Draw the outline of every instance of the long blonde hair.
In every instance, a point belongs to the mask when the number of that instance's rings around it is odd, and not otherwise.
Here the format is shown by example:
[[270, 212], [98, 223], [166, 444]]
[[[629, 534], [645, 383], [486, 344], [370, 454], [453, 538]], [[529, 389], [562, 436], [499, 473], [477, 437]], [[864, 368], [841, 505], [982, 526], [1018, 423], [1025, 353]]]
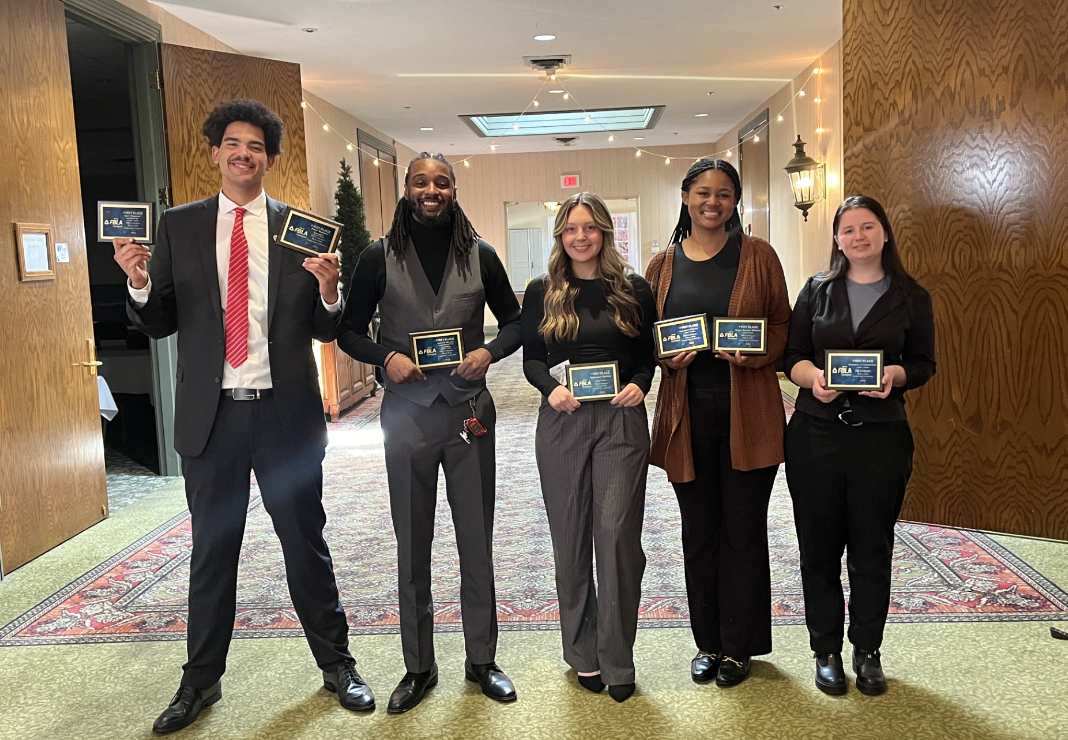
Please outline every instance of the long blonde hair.
[[575, 341], [578, 335], [579, 319], [574, 305], [579, 289], [572, 282], [571, 260], [564, 249], [562, 238], [570, 214], [577, 206], [586, 206], [602, 234], [602, 246], [598, 256], [598, 276], [603, 282], [609, 311], [616, 325], [626, 336], [633, 337], [640, 333], [640, 307], [628, 277], [629, 267], [615, 247], [613, 224], [609, 210], [601, 198], [589, 192], [581, 192], [570, 197], [561, 206], [556, 216], [543, 305], [544, 316], [537, 330], [546, 342]]

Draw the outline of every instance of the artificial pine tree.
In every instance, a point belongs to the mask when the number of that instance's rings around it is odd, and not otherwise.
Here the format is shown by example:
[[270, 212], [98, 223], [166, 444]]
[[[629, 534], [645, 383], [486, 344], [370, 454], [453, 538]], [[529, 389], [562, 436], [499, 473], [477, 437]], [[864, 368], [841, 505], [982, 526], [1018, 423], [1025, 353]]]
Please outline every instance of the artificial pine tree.
[[364, 202], [361, 192], [357, 189], [351, 176], [352, 169], [343, 158], [340, 162], [341, 170], [335, 195], [336, 213], [335, 219], [344, 225], [338, 250], [340, 257], [341, 281], [343, 285], [347, 285], [361, 253], [370, 244], [371, 238], [366, 226]]

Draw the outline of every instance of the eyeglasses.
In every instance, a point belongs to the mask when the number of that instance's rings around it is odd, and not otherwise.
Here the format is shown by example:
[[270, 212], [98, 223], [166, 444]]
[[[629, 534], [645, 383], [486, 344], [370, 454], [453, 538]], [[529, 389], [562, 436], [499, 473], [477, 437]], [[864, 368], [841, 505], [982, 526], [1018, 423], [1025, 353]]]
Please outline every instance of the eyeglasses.
[[863, 425], [864, 421], [852, 421], [853, 408], [847, 407], [842, 410], [838, 415], [838, 419], [845, 424], [852, 427], [858, 427]]

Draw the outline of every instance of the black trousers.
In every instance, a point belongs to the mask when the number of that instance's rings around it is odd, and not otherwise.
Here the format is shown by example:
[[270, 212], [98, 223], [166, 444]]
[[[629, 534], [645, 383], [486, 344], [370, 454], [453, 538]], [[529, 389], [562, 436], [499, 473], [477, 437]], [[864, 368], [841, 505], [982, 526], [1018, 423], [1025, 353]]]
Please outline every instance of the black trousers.
[[732, 468], [730, 445], [730, 390], [689, 389], [689, 405], [695, 481], [673, 484], [681, 512], [684, 563], [691, 627], [698, 649], [712, 653], [722, 653], [737, 658], [766, 654], [772, 651], [771, 620], [771, 592], [767, 526], [768, 505], [778, 465], [744, 472]]
[[841, 576], [841, 558], [845, 550], [850, 592], [848, 637], [851, 644], [866, 651], [880, 648], [889, 607], [894, 530], [912, 470], [913, 438], [907, 421], [868, 423], [856, 427], [796, 412], [788, 426], [785, 439], [786, 473], [792, 499], [800, 551], [802, 582], [811, 649], [818, 654], [841, 652], [844, 638], [845, 607]]
[[255, 470], [263, 503], [281, 543], [290, 595], [317, 664], [326, 671], [349, 658], [347, 625], [335, 580], [331, 558], [322, 534], [326, 519], [322, 503], [322, 448], [315, 443], [296, 450], [287, 439], [273, 398], [248, 401], [224, 399], [220, 402], [210, 438], [201, 455], [182, 459], [188, 505], [191, 513], [193, 543], [190, 569], [187, 662], [184, 667], [183, 685], [206, 689], [223, 675], [235, 619], [238, 564], [249, 501], [251, 471]]

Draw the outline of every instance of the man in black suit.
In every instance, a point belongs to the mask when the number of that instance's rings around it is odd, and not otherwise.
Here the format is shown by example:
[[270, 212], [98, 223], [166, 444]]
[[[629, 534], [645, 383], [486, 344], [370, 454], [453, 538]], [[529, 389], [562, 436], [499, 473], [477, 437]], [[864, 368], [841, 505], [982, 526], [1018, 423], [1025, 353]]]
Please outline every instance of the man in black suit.
[[187, 661], [178, 693], [152, 727], [157, 734], [175, 731], [192, 723], [203, 708], [221, 699], [221, 681], [235, 618], [238, 562], [248, 503], [251, 470], [256, 472], [262, 500], [281, 542], [291, 597], [327, 689], [337, 691], [341, 705], [355, 711], [374, 709], [374, 694], [360, 677], [348, 649], [348, 630], [323, 532], [326, 517], [321, 501], [326, 432], [311, 340], [331, 341], [337, 336], [342, 316], [337, 255], [306, 258], [275, 243], [286, 206], [265, 196], [261, 182], [280, 154], [284, 125], [278, 115], [257, 101], [233, 100], [218, 105], [202, 127], [221, 175], [221, 194], [168, 210], [160, 220], [154, 252], [124, 239], [115, 239], [115, 258], [129, 277], [128, 315], [137, 327], [156, 339], [178, 332], [175, 449], [181, 456], [192, 526]]

